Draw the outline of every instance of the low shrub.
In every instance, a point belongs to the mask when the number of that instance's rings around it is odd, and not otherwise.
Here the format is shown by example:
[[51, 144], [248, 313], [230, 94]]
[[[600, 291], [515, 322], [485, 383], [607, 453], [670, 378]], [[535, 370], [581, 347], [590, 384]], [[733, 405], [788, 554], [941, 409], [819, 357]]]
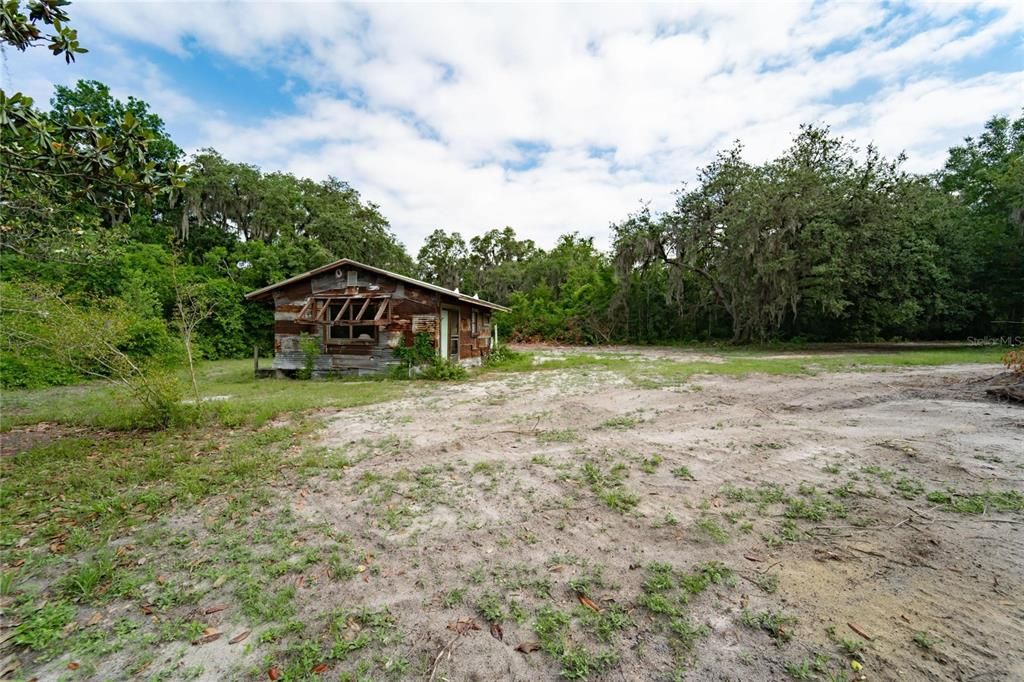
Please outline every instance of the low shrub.
[[436, 352], [431, 334], [419, 333], [413, 337], [413, 344], [400, 346], [394, 348], [394, 355], [403, 363], [392, 368], [390, 376], [397, 379], [412, 378], [414, 374], [414, 368], [433, 363], [436, 357]]
[[1005, 353], [1002, 359], [1003, 363], [1011, 373], [1020, 378], [1024, 378], [1024, 350], [1012, 350]]
[[492, 368], [501, 368], [517, 364], [523, 360], [527, 355], [513, 350], [506, 345], [497, 345], [490, 353], [484, 363], [485, 367]]
[[467, 378], [467, 372], [465, 368], [457, 363], [454, 363], [444, 358], [436, 357], [431, 364], [422, 371], [421, 377], [428, 380], [453, 381], [461, 380]]

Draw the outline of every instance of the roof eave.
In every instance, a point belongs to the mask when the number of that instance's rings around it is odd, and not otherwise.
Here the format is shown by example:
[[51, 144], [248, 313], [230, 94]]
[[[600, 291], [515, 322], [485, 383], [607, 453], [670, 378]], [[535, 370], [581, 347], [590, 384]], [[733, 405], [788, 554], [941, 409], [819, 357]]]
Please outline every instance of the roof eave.
[[509, 312], [510, 308], [476, 298], [413, 278], [345, 258], [320, 267], [253, 291], [245, 294], [244, 298], [249, 301], [262, 299], [269, 296], [276, 289], [298, 282], [342, 265], [350, 265], [364, 269], [442, 294], [452, 297], [459, 301], [503, 312]]

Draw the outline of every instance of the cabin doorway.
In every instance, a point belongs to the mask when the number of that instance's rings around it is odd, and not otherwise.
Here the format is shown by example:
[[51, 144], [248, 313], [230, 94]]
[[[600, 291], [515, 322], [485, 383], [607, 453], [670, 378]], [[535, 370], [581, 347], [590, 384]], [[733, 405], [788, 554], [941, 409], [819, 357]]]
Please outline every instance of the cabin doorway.
[[459, 362], [459, 335], [460, 319], [458, 309], [441, 308], [441, 316], [439, 348], [439, 355], [453, 362]]

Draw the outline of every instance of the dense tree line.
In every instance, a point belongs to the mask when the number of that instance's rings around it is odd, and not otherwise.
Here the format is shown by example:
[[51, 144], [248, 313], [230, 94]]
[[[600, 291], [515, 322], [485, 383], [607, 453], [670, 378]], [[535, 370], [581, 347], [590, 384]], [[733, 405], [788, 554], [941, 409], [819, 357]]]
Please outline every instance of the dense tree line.
[[645, 342], [724, 339], [741, 342], [800, 339], [817, 341], [964, 338], [969, 335], [1019, 335], [1024, 317], [1024, 116], [1015, 120], [993, 117], [979, 136], [951, 149], [945, 167], [930, 175], [911, 174], [903, 169], [904, 158], [886, 159], [872, 146], [862, 151], [825, 128], [804, 126], [782, 156], [758, 165], [745, 161], [740, 143], [720, 153], [699, 172], [694, 183], [677, 191], [673, 209], [657, 215], [645, 207], [610, 227], [614, 236], [612, 254], [599, 253], [590, 240], [566, 234], [550, 252], [539, 249], [529, 240], [518, 241], [510, 227], [465, 241], [458, 233], [433, 232], [417, 256], [422, 276], [514, 306], [506, 322], [513, 337], [582, 342], [626, 341]]
[[[272, 326], [270, 310], [243, 302], [243, 293], [344, 256], [410, 274], [415, 266], [378, 209], [345, 182], [332, 178], [319, 182], [228, 161], [213, 150], [203, 150], [187, 159], [167, 134], [162, 120], [137, 98], [119, 102], [102, 82], [82, 81], [72, 88], [58, 87], [45, 113], [24, 95], [3, 96], [0, 167], [2, 237], [0, 259], [5, 300], [30, 304], [15, 291], [43, 284], [75, 307], [103, 308], [118, 313], [119, 345], [135, 357], [172, 365], [182, 360], [177, 301], [183, 288], [198, 289], [208, 311], [195, 330], [199, 353], [209, 359], [251, 354], [254, 343], [270, 349]], [[67, 381], [75, 375], [60, 351], [62, 328], [51, 324], [51, 339], [38, 337], [44, 328], [17, 318], [25, 306], [6, 305], [2, 308], [4, 333], [0, 367], [4, 385], [35, 385]]]
[[[72, 381], [98, 357], [95, 342], [68, 343], [59, 318], [108, 319], [117, 362], [173, 365], [183, 358], [182, 335], [206, 358], [237, 357], [271, 344], [271, 312], [243, 301], [243, 293], [345, 256], [512, 306], [498, 321], [505, 337], [581, 343], [629, 342], [910, 339], [1022, 334], [1024, 328], [1024, 119], [992, 118], [979, 136], [951, 149], [944, 167], [924, 176], [904, 171], [902, 158], [886, 159], [873, 147], [861, 150], [822, 127], [804, 126], [780, 157], [758, 165], [745, 160], [739, 143], [721, 152], [676, 194], [674, 206], [662, 214], [644, 208], [610, 225], [614, 245], [608, 254], [580, 234], [565, 234], [548, 250], [504, 227], [465, 240], [459, 233], [434, 230], [413, 260], [395, 236], [381, 210], [340, 178], [317, 181], [230, 161], [209, 148], [186, 158], [149, 105], [135, 98], [119, 102], [102, 82], [82, 81], [73, 87], [58, 87], [46, 111], [19, 93], [0, 93], [0, 341], [0, 369], [4, 385], [36, 385]], [[2, 41], [21, 50], [45, 41], [54, 53], [70, 58], [83, 51], [56, 0], [29, 15], [5, 16]], [[68, 350], [76, 347], [91, 361], [74, 364]]]

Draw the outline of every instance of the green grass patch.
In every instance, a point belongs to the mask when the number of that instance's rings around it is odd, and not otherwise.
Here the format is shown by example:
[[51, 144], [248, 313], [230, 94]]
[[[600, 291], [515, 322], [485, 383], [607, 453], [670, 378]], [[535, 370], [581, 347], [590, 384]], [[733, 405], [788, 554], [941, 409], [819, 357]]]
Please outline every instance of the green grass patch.
[[730, 538], [728, 531], [719, 524], [714, 518], [707, 514], [704, 514], [695, 521], [694, 527], [717, 544], [725, 544], [729, 542]]
[[[344, 408], [375, 403], [396, 398], [408, 389], [408, 383], [373, 379], [346, 379], [307, 381], [284, 379], [254, 379], [251, 360], [223, 360], [200, 364], [197, 376], [201, 395], [208, 398], [216, 396], [223, 398], [204, 402], [203, 407], [208, 420], [226, 426], [261, 426], [279, 415], [319, 408]], [[140, 415], [123, 392], [104, 382], [95, 381], [77, 385], [38, 390], [4, 391], [4, 410], [0, 418], [0, 429], [7, 430], [15, 426], [43, 422], [117, 430], [129, 430], [140, 426]]]
[[810, 344], [794, 352], [770, 347], [762, 350], [753, 350], [749, 348], [695, 347], [694, 350], [719, 356], [721, 361], [680, 361], [668, 359], [651, 360], [614, 354], [581, 352], [553, 359], [543, 359], [525, 354], [511, 365], [500, 368], [506, 371], [538, 371], [584, 369], [606, 370], [622, 374], [642, 388], [655, 388], [684, 383], [696, 375], [746, 376], [751, 374], [796, 375], [893, 367], [936, 366], [955, 364], [998, 364], [1005, 349], [997, 347], [955, 347], [936, 349], [912, 349], [874, 353], [867, 347], [862, 351], [846, 352], [830, 350], [828, 346], [816, 347]]
[[809, 498], [801, 497], [789, 498], [786, 502], [785, 516], [792, 519], [803, 519], [818, 522], [831, 518], [844, 518], [847, 513], [846, 507], [842, 504], [819, 495], [815, 494]]
[[621, 430], [627, 430], [632, 428], [639, 424], [641, 420], [637, 418], [626, 415], [621, 415], [609, 419], [603, 422], [599, 427], [603, 428]]
[[16, 626], [13, 637], [14, 643], [43, 653], [54, 652], [59, 649], [64, 637], [64, 628], [74, 620], [77, 610], [74, 605], [65, 601], [48, 602], [36, 608], [31, 604], [26, 604], [22, 610], [20, 623]]
[[603, 470], [595, 462], [589, 461], [581, 465], [580, 478], [605, 505], [614, 510], [624, 513], [631, 511], [639, 504], [640, 499], [638, 495], [625, 488], [623, 477], [624, 467], [618, 466], [607, 472]]
[[545, 606], [540, 609], [534, 621], [533, 628], [541, 648], [544, 652], [556, 659], [561, 667], [560, 676], [565, 679], [574, 680], [585, 679], [610, 667], [616, 663], [618, 658], [614, 651], [607, 649], [595, 650], [573, 641], [570, 637], [571, 617], [564, 612]]
[[686, 466], [678, 466], [671, 471], [672, 475], [683, 480], [695, 481], [696, 479], [690, 469]]
[[917, 631], [913, 637], [913, 642], [920, 648], [924, 650], [932, 650], [940, 643], [939, 639], [927, 631]]
[[755, 612], [744, 609], [740, 617], [740, 622], [749, 627], [765, 631], [773, 638], [780, 642], [789, 642], [793, 636], [792, 628], [798, 622], [795, 617], [776, 612], [769, 611]]
[[641, 470], [648, 474], [654, 474], [663, 461], [664, 461], [662, 457], [658, 455], [653, 456], [648, 458], [644, 458], [641, 463]]
[[1024, 494], [1017, 491], [988, 491], [976, 493], [960, 493], [953, 490], [933, 491], [927, 495], [927, 500], [945, 511], [966, 514], [982, 514], [995, 511], [1006, 512], [1024, 512]]
[[695, 565], [690, 572], [679, 571], [664, 562], [653, 562], [646, 567], [646, 577], [642, 585], [643, 594], [638, 598], [638, 606], [647, 610], [661, 631], [665, 634], [676, 665], [684, 665], [691, 656], [697, 640], [710, 634], [710, 629], [705, 625], [696, 625], [687, 618], [685, 611], [690, 599], [702, 593], [710, 586], [716, 584], [735, 585], [736, 578], [733, 571], [720, 562], [712, 561]]
[[568, 429], [564, 430], [541, 430], [536, 432], [536, 438], [539, 443], [567, 443], [579, 441], [581, 439], [575, 430]]
[[[6, 529], [18, 523], [22, 534], [35, 542], [48, 541], [62, 543], [74, 533], [103, 536], [141, 524], [173, 505], [194, 503], [212, 494], [251, 491], [270, 478], [287, 459], [287, 449], [315, 428], [315, 423], [306, 421], [295, 424], [258, 429], [165, 431], [110, 437], [100, 435], [61, 439], [4, 459], [2, 466], [4, 484], [0, 493], [0, 520]], [[16, 541], [14, 534], [5, 533], [0, 539], [0, 546]]]

